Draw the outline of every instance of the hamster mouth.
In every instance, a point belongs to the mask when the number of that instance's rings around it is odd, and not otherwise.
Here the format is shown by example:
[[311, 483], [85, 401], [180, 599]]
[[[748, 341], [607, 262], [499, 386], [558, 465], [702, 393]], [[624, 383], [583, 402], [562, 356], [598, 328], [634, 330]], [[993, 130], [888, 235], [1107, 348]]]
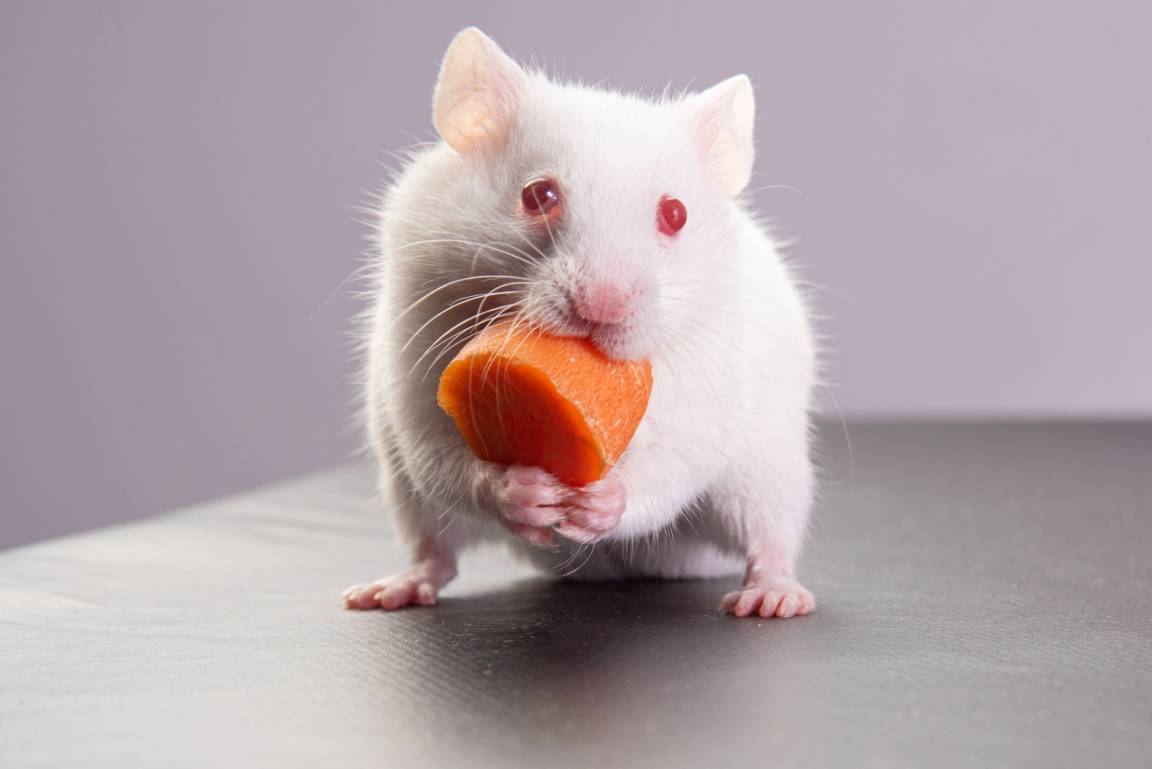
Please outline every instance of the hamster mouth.
[[617, 360], [640, 360], [650, 356], [650, 351], [644, 348], [642, 336], [630, 325], [612, 324], [592, 324], [592, 327], [587, 334], [587, 338], [608, 357]]
[[628, 318], [620, 322], [606, 323], [588, 320], [570, 311], [548, 313], [542, 318], [538, 316], [535, 322], [544, 332], [557, 336], [586, 338], [608, 358], [616, 360], [637, 360], [649, 357], [652, 351], [645, 349], [645, 338], [638, 330], [633, 318]]

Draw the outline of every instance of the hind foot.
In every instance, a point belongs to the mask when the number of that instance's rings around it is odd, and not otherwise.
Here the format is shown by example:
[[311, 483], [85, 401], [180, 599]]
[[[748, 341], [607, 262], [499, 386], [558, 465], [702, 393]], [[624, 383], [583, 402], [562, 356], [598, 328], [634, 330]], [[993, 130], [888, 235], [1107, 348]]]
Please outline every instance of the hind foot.
[[759, 616], [765, 618], [772, 617], [785, 618], [809, 614], [815, 607], [813, 594], [793, 578], [776, 576], [746, 585], [740, 590], [729, 593], [721, 600], [720, 611], [733, 614], [737, 617]]
[[383, 578], [369, 584], [351, 586], [342, 595], [346, 608], [362, 610], [378, 609], [393, 610], [413, 605], [432, 606], [437, 603], [439, 591], [456, 576], [455, 558], [446, 554], [423, 558], [403, 573]]

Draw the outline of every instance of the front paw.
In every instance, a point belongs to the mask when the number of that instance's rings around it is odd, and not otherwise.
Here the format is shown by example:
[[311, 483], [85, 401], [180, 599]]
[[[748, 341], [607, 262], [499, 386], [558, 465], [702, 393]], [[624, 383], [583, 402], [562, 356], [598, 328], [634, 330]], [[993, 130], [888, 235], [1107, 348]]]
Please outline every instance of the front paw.
[[563, 521], [562, 503], [570, 491], [553, 476], [540, 468], [517, 465], [512, 465], [504, 470], [498, 483], [496, 497], [498, 518], [511, 532], [536, 547], [548, 547], [553, 544], [552, 529]]
[[583, 544], [594, 542], [617, 528], [626, 506], [626, 496], [623, 484], [612, 475], [605, 478], [581, 488], [571, 490], [570, 495], [565, 499], [564, 520], [556, 529], [557, 533], [572, 541]]
[[505, 469], [497, 491], [497, 509], [500, 519], [509, 530], [537, 548], [553, 546], [553, 531], [577, 543], [593, 542], [616, 528], [625, 508], [624, 486], [612, 476], [581, 488], [570, 488], [549, 473], [539, 468], [515, 465]]

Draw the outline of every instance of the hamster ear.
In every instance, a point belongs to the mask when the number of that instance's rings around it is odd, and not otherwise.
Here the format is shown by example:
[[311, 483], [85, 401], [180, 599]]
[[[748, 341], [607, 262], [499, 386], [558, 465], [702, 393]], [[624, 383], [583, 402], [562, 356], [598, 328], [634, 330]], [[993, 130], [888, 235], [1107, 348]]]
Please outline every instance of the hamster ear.
[[719, 187], [726, 195], [735, 196], [745, 188], [750, 180], [754, 157], [753, 137], [755, 106], [751, 82], [746, 75], [741, 74], [725, 80], [703, 92], [688, 98], [695, 123], [695, 138], [702, 161]]
[[498, 147], [502, 145], [517, 114], [526, 77], [524, 71], [478, 28], [469, 27], [457, 34], [450, 44], [443, 60], [433, 99], [433, 122], [441, 138], [454, 149], [463, 154], [471, 154], [482, 146]]

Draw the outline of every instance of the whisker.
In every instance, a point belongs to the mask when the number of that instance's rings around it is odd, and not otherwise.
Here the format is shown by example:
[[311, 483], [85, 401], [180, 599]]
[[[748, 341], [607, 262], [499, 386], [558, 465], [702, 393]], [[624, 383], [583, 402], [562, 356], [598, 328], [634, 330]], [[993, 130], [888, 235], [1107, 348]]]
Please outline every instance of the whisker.
[[482, 314], [487, 315], [493, 312], [500, 311], [483, 321], [483, 328], [478, 328], [482, 323], [478, 323], [455, 333], [452, 338], [443, 342], [441, 350], [430, 363], [422, 378], [426, 379], [436, 367], [439, 362], [456, 344], [459, 340], [468, 335], [474, 333], [478, 334], [483, 333], [491, 326], [509, 316], [514, 305], [506, 305], [486, 311]]
[[458, 284], [466, 282], [470, 280], [520, 280], [516, 276], [493, 274], [487, 274], [485, 275], [471, 275], [456, 279], [440, 285], [423, 295], [397, 315], [392, 317], [392, 321], [395, 322], [401, 319], [409, 312], [421, 303], [437, 293]]
[[429, 325], [446, 313], [466, 303], [479, 300], [482, 306], [485, 299], [495, 296], [510, 295], [517, 295], [522, 292], [516, 290], [510, 291], [502, 290], [518, 285], [530, 285], [529, 281], [518, 280], [506, 282], [484, 294], [473, 294], [454, 301], [450, 303], [426, 321], [412, 334], [401, 348], [400, 353], [404, 353], [418, 335]]

